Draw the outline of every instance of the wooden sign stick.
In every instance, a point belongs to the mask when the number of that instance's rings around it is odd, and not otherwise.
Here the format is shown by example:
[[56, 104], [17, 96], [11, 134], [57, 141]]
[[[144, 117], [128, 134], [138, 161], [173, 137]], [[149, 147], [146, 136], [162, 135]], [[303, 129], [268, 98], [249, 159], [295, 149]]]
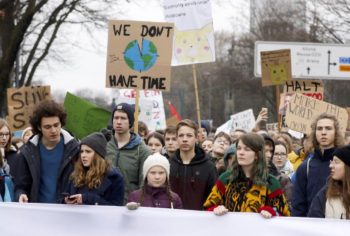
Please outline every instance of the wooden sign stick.
[[199, 98], [198, 91], [197, 80], [195, 64], [192, 64], [193, 77], [194, 81], [195, 92], [196, 100], [196, 109], [197, 113], [198, 127], [200, 130], [201, 126], [201, 122], [200, 111]]
[[137, 134], [138, 134], [138, 125], [139, 109], [139, 98], [140, 90], [138, 89], [136, 89], [135, 105], [134, 120], [134, 133]]

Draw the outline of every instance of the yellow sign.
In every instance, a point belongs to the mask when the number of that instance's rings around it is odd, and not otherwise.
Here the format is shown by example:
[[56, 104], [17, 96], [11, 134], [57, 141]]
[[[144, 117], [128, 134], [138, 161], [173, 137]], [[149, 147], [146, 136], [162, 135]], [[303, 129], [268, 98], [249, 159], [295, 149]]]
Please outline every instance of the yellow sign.
[[284, 84], [287, 80], [288, 81], [292, 79], [291, 70], [291, 58], [290, 49], [282, 49], [284, 50], [266, 51], [262, 51], [261, 54], [262, 81], [262, 86], [267, 86]]

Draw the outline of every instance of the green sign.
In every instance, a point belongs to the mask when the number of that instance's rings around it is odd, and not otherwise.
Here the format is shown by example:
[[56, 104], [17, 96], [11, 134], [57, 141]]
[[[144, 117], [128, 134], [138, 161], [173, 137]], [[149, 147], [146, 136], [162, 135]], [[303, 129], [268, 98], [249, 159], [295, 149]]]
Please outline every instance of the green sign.
[[64, 103], [64, 106], [67, 113], [67, 120], [65, 128], [72, 133], [78, 138], [81, 139], [86, 136], [95, 131], [99, 131], [103, 128], [106, 128], [112, 113], [100, 107], [99, 107], [92, 103], [74, 95], [68, 92], [67, 92]]

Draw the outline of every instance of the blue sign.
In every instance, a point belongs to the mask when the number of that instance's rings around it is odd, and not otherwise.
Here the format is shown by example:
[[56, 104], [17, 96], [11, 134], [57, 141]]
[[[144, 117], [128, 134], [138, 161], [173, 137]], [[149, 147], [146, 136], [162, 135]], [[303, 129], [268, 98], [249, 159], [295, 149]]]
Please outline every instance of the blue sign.
[[339, 63], [342, 64], [350, 64], [350, 57], [340, 57], [339, 59]]

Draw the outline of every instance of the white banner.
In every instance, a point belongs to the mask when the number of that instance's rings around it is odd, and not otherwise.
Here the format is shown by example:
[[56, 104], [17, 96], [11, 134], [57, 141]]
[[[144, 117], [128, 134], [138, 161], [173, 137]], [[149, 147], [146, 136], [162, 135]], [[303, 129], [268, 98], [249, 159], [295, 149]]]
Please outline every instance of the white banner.
[[165, 21], [175, 23], [172, 65], [182, 65], [200, 63], [215, 61], [215, 56], [214, 33], [211, 6], [210, 0], [164, 0], [163, 6], [164, 7]]
[[[140, 90], [140, 94], [139, 101], [140, 110], [139, 121], [145, 122], [149, 130], [154, 131], [160, 129], [166, 129], [166, 123], [164, 107], [163, 99], [161, 91], [145, 90]], [[135, 104], [135, 98], [136, 94], [135, 90], [129, 89], [119, 89], [119, 94], [116, 100], [116, 104], [123, 103]]]
[[137, 210], [131, 211], [125, 207], [70, 205], [38, 204], [0, 203], [0, 230], [1, 236], [27, 235], [43, 236], [52, 235], [68, 236], [89, 235], [103, 235], [162, 236], [183, 236], [188, 235], [192, 236], [219, 235], [250, 235], [269, 236], [273, 235], [294, 236], [306, 235], [311, 236], [348, 236], [350, 231], [350, 221], [346, 220], [282, 217], [275, 217], [271, 219], [264, 219], [259, 214], [249, 213], [229, 213], [224, 216], [215, 216], [213, 212], [184, 210], [177, 210], [141, 207]]

